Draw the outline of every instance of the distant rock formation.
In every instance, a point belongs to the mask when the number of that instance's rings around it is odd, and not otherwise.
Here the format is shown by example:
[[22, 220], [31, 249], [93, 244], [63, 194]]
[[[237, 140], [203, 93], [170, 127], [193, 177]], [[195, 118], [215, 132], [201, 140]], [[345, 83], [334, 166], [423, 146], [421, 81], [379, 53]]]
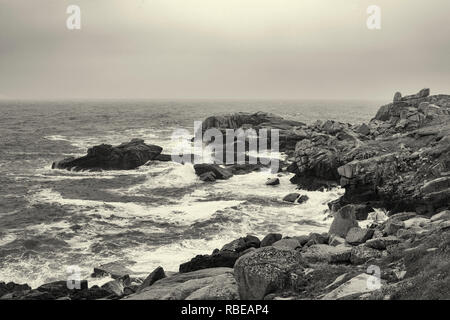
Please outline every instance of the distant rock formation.
[[134, 139], [129, 142], [117, 146], [113, 146], [106, 144], [99, 145], [88, 149], [87, 155], [79, 158], [70, 157], [53, 163], [52, 165], [52, 169], [65, 169], [78, 171], [89, 170], [93, 171], [98, 170], [127, 170], [134, 169], [146, 163], [147, 161], [156, 159], [160, 155], [162, 148], [155, 145], [148, 145], [144, 143], [144, 140], [138, 139]]

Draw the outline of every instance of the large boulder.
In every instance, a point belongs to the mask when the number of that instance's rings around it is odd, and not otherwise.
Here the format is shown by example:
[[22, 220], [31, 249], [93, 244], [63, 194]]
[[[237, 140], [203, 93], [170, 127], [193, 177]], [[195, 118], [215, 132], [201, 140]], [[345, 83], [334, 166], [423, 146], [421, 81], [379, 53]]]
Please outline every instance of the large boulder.
[[205, 119], [202, 124], [202, 135], [207, 129], [215, 128], [223, 132], [225, 136], [223, 140], [225, 145], [227, 138], [233, 138], [236, 136], [230, 137], [226, 137], [226, 129], [233, 129], [254, 130], [259, 137], [261, 129], [268, 129], [268, 147], [271, 147], [271, 142], [270, 129], [275, 129], [279, 130], [279, 150], [282, 151], [293, 150], [297, 141], [302, 138], [302, 134], [297, 130], [306, 125], [304, 123], [296, 121], [283, 119], [282, 117], [269, 113], [263, 112], [249, 113], [243, 112], [233, 113], [234, 114], [212, 116]]
[[178, 274], [158, 280], [152, 285], [137, 293], [127, 296], [124, 300], [235, 300], [239, 299], [236, 282], [233, 275], [233, 269], [229, 268], [210, 268], [187, 273]]
[[240, 298], [244, 300], [261, 300], [268, 294], [288, 289], [292, 289], [302, 285], [304, 275], [303, 270], [306, 264], [302, 258], [300, 253], [294, 250], [283, 250], [272, 247], [264, 247], [244, 255], [237, 260], [234, 269], [234, 273], [238, 286]]
[[117, 146], [113, 146], [105, 144], [99, 145], [88, 149], [87, 155], [79, 158], [72, 157], [52, 163], [52, 169], [64, 169], [80, 171], [83, 170], [127, 170], [134, 169], [144, 164], [150, 160], [154, 160], [162, 151], [161, 147], [154, 145], [146, 145], [142, 139], [134, 139], [129, 142]]

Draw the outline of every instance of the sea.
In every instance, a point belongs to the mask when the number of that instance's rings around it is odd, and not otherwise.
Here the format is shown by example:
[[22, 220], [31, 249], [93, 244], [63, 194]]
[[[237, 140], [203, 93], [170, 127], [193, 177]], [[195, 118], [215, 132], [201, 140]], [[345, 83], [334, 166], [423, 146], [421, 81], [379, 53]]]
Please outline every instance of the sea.
[[[175, 129], [186, 129], [193, 134], [194, 121], [201, 121], [209, 116], [238, 112], [271, 112], [288, 119], [309, 123], [328, 119], [351, 123], [367, 123], [375, 114], [382, 101], [290, 100], [285, 101], [229, 100], [76, 100], [60, 101], [0, 100], [0, 281], [26, 283], [34, 288], [48, 282], [67, 279], [67, 267], [78, 266], [83, 279], [88, 279], [89, 285], [102, 284], [110, 279], [90, 277], [94, 267], [109, 262], [119, 262], [134, 272], [132, 276], [143, 277], [160, 265], [167, 271], [177, 271], [180, 264], [189, 260], [198, 254], [208, 254], [234, 239], [250, 234], [261, 238], [272, 232], [295, 236], [327, 231], [332, 220], [326, 204], [344, 194], [340, 188], [322, 192], [310, 192], [296, 189], [289, 181], [293, 174], [282, 173], [279, 186], [265, 186], [265, 180], [276, 175], [266, 171], [234, 176], [228, 180], [206, 183], [199, 180], [191, 164], [155, 161], [134, 170], [124, 171], [78, 172], [51, 169], [52, 162], [71, 156], [84, 156], [89, 147], [104, 143], [116, 145], [138, 137], [147, 143], [161, 146], [168, 155], [174, 147], [171, 137]], [[281, 201], [285, 195], [294, 192], [306, 194], [310, 199], [304, 204], [292, 204]]]

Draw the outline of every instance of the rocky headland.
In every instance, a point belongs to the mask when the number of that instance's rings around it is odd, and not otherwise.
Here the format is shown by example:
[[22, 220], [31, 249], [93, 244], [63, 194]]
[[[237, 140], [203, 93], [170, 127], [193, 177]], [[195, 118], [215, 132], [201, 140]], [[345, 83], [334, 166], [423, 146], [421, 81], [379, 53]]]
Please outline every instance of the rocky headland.
[[[304, 190], [321, 190], [337, 186], [345, 187], [345, 195], [327, 205], [334, 219], [327, 233], [303, 235], [270, 233], [261, 240], [252, 235], [243, 236], [208, 254], [199, 255], [180, 265], [178, 273], [165, 272], [160, 266], [144, 278], [132, 278], [130, 270], [116, 262], [95, 268], [93, 275], [100, 276], [108, 275], [115, 279], [102, 286], [88, 287], [87, 281], [83, 281], [79, 290], [68, 290], [66, 281], [50, 283], [34, 289], [26, 285], [11, 283], [0, 283], [0, 299], [147, 299], [216, 300], [261, 299], [272, 300], [303, 299], [450, 299], [450, 95], [430, 95], [430, 89], [423, 89], [417, 94], [406, 96], [396, 93], [392, 102], [381, 107], [373, 119], [365, 124], [348, 124], [330, 120], [307, 124], [260, 112], [255, 114], [241, 113], [225, 116], [211, 116], [204, 121], [202, 129], [215, 128], [221, 130], [242, 128], [259, 130], [265, 128], [280, 129], [280, 150], [287, 154], [287, 160], [283, 162], [280, 171], [295, 174], [290, 181]], [[53, 164], [54, 169], [88, 170], [131, 170], [150, 161], [170, 161], [167, 156], [161, 155], [162, 147], [145, 144], [141, 139], [115, 147], [104, 145], [91, 148], [85, 157], [65, 159]], [[260, 168], [262, 164], [223, 166], [196, 163], [194, 170], [203, 181], [211, 183], [218, 179], [227, 179], [234, 174], [244, 174]], [[294, 202], [309, 201], [298, 192], [286, 196], [285, 201]], [[281, 182], [276, 177], [267, 181], [267, 188], [275, 188]]]

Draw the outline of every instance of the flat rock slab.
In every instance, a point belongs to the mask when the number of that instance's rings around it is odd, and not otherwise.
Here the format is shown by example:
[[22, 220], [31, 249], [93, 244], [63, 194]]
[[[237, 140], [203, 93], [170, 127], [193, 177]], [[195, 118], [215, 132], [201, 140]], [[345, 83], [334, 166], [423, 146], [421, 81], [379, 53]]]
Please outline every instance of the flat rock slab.
[[126, 297], [125, 300], [234, 300], [238, 299], [237, 285], [234, 277], [232, 268], [210, 268], [187, 273], [178, 274], [156, 281], [152, 286], [145, 288], [139, 293], [133, 294]]
[[[375, 280], [373, 276], [363, 273], [349, 280], [335, 289], [330, 292], [323, 297], [322, 300], [336, 300], [355, 295], [360, 294], [368, 293], [374, 290], [376, 286], [373, 285]], [[379, 284], [382, 284], [381, 279]]]
[[346, 262], [350, 261], [351, 252], [352, 248], [343, 246], [336, 246], [336, 247], [323, 244], [317, 244], [309, 247], [303, 252], [302, 251], [302, 256], [306, 261], [314, 263], [315, 262], [320, 262], [337, 263]]
[[388, 246], [396, 244], [398, 244], [401, 240], [394, 236], [389, 236], [387, 237], [383, 237], [371, 239], [367, 241], [366, 240], [365, 246], [375, 249], [380, 250], [385, 250]]

